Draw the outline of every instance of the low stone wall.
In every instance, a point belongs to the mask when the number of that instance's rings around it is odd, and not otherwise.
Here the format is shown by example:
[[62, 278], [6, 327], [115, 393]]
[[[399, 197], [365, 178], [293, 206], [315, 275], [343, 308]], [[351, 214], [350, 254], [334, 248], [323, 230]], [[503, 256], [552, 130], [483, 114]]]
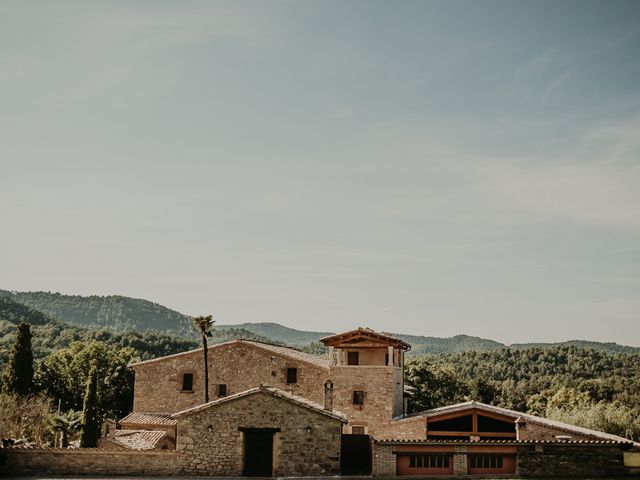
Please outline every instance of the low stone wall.
[[517, 464], [516, 474], [523, 477], [581, 477], [585, 478], [600, 477], [614, 477], [623, 476], [628, 473], [623, 462], [623, 451], [619, 446], [613, 445], [546, 445], [527, 445], [518, 447]]
[[44, 449], [40, 450], [20, 449], [0, 449], [0, 458], [4, 457], [6, 464], [0, 467], [0, 475], [89, 475], [93, 474], [116, 475], [175, 475], [180, 471], [177, 452], [158, 451], [152, 452], [128, 451], [109, 451], [98, 449], [66, 450], [60, 449]]

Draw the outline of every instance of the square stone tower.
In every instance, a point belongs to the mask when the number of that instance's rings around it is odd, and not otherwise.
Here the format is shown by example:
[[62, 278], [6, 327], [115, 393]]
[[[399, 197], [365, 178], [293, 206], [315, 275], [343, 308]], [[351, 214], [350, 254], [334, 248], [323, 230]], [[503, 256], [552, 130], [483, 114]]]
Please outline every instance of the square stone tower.
[[358, 329], [324, 338], [320, 340], [329, 349], [329, 359], [330, 379], [334, 382], [333, 405], [335, 409], [346, 414], [350, 423], [344, 427], [344, 433], [357, 434], [368, 434], [375, 437], [377, 432], [382, 432], [393, 418], [403, 413], [403, 401], [404, 383], [403, 376], [404, 354], [411, 346], [400, 339], [365, 328]]

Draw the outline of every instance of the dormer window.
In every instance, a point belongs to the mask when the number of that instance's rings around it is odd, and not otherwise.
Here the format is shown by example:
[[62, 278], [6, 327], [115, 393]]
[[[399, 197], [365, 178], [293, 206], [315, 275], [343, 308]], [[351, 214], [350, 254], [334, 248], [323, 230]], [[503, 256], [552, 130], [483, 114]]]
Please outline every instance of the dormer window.
[[350, 365], [358, 365], [360, 364], [359, 357], [359, 352], [355, 351], [349, 351], [347, 355], [347, 364]]

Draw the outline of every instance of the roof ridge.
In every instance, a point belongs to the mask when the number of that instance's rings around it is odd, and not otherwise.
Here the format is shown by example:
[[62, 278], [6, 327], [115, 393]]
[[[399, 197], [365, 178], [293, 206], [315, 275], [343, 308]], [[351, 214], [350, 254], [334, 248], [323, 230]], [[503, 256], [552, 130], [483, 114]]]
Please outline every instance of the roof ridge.
[[422, 416], [428, 417], [447, 412], [462, 410], [465, 408], [474, 408], [504, 415], [516, 417], [522, 417], [524, 420], [565, 431], [569, 433], [587, 435], [602, 439], [620, 442], [627, 442], [636, 443], [631, 440], [619, 436], [582, 427], [530, 414], [488, 404], [472, 400], [468, 401], [427, 410], [405, 416], [393, 418], [395, 420], [401, 420], [405, 418], [410, 418]]
[[478, 440], [473, 441], [468, 439], [413, 439], [391, 438], [383, 438], [379, 439], [374, 439], [374, 443], [407, 443], [440, 444], [449, 444], [453, 443], [458, 444], [523, 444], [582, 444], [586, 445], [601, 444], [607, 444], [611, 445], [620, 444], [635, 444], [630, 440], [614, 440], [594, 439], [590, 440], [568, 439], [530, 440], [504, 439]]
[[[304, 358], [295, 357], [297, 359], [318, 365], [323, 367], [324, 359], [320, 356], [314, 355], [293, 347], [285, 345], [278, 345], [255, 340], [241, 339], [236, 339], [225, 342], [209, 345], [207, 349], [209, 351], [213, 349], [238, 343], [247, 344], [251, 344], [260, 347], [273, 347], [294, 352], [298, 355], [302, 355]], [[202, 351], [202, 347], [165, 356], [157, 357], [152, 359], [129, 363], [129, 367], [133, 367], [147, 364], [196, 353]], [[286, 355], [286, 352], [279, 352], [281, 353]], [[326, 365], [328, 368], [328, 360]]]
[[393, 342], [394, 342], [401, 346], [407, 350], [411, 349], [411, 345], [393, 334], [385, 332], [378, 332], [370, 328], [364, 327], [360, 327], [344, 332], [338, 333], [323, 337], [318, 340], [324, 344], [328, 341], [342, 337], [360, 334], [369, 335], [376, 338]]
[[297, 395], [285, 391], [276, 387], [261, 384], [260, 386], [256, 387], [206, 403], [177, 412], [171, 415], [171, 418], [176, 419], [188, 414], [197, 412], [250, 395], [261, 392], [267, 393], [280, 398], [290, 401], [306, 408], [309, 408], [323, 414], [340, 420], [346, 423], [347, 419], [346, 415], [340, 412], [325, 410], [322, 405]]

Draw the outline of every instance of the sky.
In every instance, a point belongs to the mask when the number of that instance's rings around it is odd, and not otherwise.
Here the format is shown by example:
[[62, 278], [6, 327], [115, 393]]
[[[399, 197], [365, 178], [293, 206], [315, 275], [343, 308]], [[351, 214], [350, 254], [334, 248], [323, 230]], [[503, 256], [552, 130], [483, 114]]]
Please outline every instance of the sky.
[[116, 294], [148, 299], [190, 315], [213, 314], [217, 323], [276, 322], [298, 329], [340, 331], [362, 326], [386, 331], [436, 336], [475, 335], [508, 343], [584, 339], [640, 346], [640, 1], [275, 1], [33, 2], [1, 0], [0, 13], [0, 289], [105, 295]]

